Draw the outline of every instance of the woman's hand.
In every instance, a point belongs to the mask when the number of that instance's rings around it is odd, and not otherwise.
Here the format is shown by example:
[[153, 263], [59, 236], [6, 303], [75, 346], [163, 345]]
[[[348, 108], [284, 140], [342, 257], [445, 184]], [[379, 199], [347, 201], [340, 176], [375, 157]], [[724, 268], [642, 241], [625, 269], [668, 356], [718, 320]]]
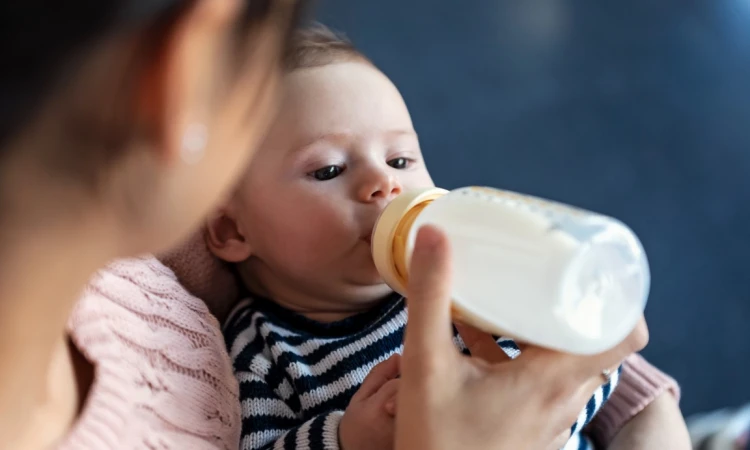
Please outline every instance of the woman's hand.
[[648, 339], [645, 323], [641, 322], [625, 341], [612, 350], [596, 356], [576, 356], [530, 346], [517, 358], [511, 362], [487, 334], [474, 332], [467, 344], [473, 357], [462, 356], [452, 342], [450, 302], [450, 250], [444, 235], [435, 228], [423, 226], [418, 235], [410, 269], [409, 292], [409, 319], [406, 329], [396, 420], [396, 449], [533, 449], [545, 450], [561, 441], [592, 394], [603, 383], [602, 370], [617, 366], [628, 355], [643, 348]]

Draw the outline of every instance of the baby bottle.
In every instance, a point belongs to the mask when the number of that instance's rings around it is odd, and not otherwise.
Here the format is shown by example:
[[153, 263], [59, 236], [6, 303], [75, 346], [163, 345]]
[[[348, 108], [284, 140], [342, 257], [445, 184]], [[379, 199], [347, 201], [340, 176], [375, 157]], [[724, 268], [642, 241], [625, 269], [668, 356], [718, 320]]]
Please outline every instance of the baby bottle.
[[393, 200], [381, 214], [373, 230], [372, 252], [376, 268], [391, 288], [405, 296], [412, 250], [417, 230], [426, 223], [436, 226], [447, 235], [452, 249], [453, 277], [452, 299], [454, 318], [490, 333], [569, 353], [593, 354], [608, 350], [620, 342], [633, 330], [644, 310], [649, 292], [650, 274], [645, 252], [638, 238], [626, 225], [615, 219], [562, 204], [512, 192], [482, 187], [465, 187], [451, 191], [435, 188], [404, 192]]

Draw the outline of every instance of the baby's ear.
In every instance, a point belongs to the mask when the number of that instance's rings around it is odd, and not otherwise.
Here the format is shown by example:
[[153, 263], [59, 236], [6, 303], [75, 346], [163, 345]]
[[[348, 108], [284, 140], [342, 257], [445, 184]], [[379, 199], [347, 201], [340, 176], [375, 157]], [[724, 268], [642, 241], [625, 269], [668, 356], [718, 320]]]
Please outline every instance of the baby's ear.
[[238, 263], [246, 260], [252, 255], [252, 248], [232, 210], [229, 207], [220, 209], [210, 217], [207, 223], [206, 243], [210, 251], [218, 258], [227, 262], [234, 263]]

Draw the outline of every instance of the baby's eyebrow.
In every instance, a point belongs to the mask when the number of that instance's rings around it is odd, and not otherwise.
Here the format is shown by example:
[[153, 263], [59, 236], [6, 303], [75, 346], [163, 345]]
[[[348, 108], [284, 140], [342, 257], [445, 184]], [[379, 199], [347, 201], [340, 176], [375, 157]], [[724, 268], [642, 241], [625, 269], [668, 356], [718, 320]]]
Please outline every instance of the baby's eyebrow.
[[417, 132], [412, 129], [397, 129], [393, 130], [386, 131], [383, 135], [388, 138], [393, 138], [405, 136], [410, 137], [418, 138]]
[[[357, 136], [353, 133], [344, 131], [344, 132], [325, 133], [318, 135], [295, 148], [302, 151], [319, 142], [329, 142], [338, 145], [345, 146], [352, 142]], [[412, 129], [392, 129], [380, 133], [382, 137], [388, 138], [392, 138], [404, 136], [410, 136], [417, 137], [417, 133]]]
[[345, 145], [352, 141], [354, 137], [353, 133], [345, 132], [338, 132], [334, 133], [327, 133], [318, 135], [297, 147], [300, 151], [308, 148], [319, 142], [328, 142], [339, 145]]

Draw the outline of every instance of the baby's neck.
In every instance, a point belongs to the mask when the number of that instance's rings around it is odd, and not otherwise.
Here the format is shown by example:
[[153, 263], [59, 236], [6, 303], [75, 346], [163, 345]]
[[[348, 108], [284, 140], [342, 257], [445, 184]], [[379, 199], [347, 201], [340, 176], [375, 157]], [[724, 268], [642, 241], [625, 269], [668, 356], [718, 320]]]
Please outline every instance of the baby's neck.
[[294, 305], [285, 304], [279, 300], [273, 299], [274, 302], [287, 309], [295, 312], [311, 320], [322, 323], [331, 323], [343, 320], [368, 310], [376, 305], [369, 306], [365, 308], [352, 309], [348, 310], [325, 310], [305, 309], [297, 307]]
[[322, 323], [330, 323], [339, 321], [368, 311], [374, 308], [384, 300], [392, 291], [386, 288], [375, 294], [364, 298], [358, 298], [357, 301], [348, 301], [331, 297], [327, 298], [315, 298], [311, 296], [290, 296], [279, 293], [273, 294], [263, 294], [263, 296], [286, 309], [294, 312], [314, 321]]
[[330, 323], [345, 319], [370, 310], [381, 302], [393, 292], [385, 283], [369, 286], [360, 286], [352, 290], [355, 292], [341, 293], [327, 292], [321, 295], [308, 289], [302, 289], [283, 283], [261, 283], [257, 280], [242, 276], [243, 281], [249, 292], [256, 295], [267, 298], [280, 306], [317, 322]]

